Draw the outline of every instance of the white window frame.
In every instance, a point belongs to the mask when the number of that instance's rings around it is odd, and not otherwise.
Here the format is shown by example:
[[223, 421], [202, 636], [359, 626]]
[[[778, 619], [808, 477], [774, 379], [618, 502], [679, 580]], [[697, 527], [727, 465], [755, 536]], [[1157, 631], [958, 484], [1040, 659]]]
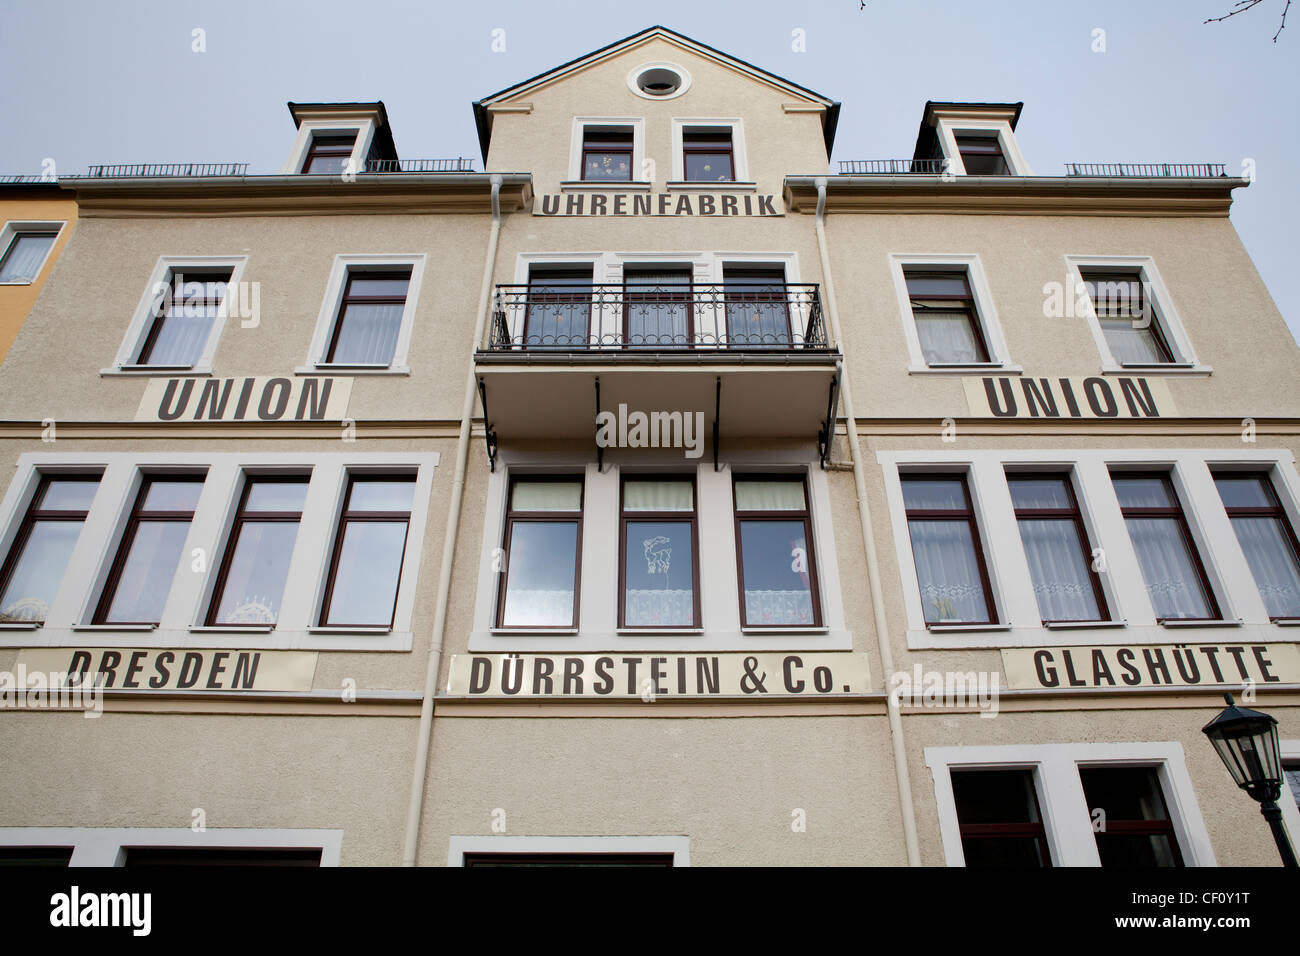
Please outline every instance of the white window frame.
[[[409, 375], [409, 351], [427, 256], [423, 253], [406, 254], [339, 254], [335, 256], [310, 345], [306, 364], [296, 369], [294, 374], [305, 375], [317, 374], [323, 371], [345, 371], [349, 374], [376, 374]], [[409, 268], [411, 274], [392, 361], [385, 364], [347, 364], [326, 362], [325, 358], [337, 322], [350, 271], [386, 271], [391, 268]]]
[[639, 853], [672, 854], [674, 867], [690, 866], [690, 837], [675, 835], [653, 836], [467, 836], [452, 835], [449, 841], [447, 863], [448, 867], [464, 867], [466, 855], [480, 853], [513, 854], [529, 853], [546, 854], [635, 854]]
[[[948, 374], [992, 370], [1016, 374], [1023, 370], [1020, 366], [1012, 364], [988, 281], [979, 254], [912, 254], [892, 253], [889, 257], [891, 274], [893, 278], [909, 354], [908, 374]], [[932, 268], [936, 270], [965, 271], [972, 293], [982, 336], [990, 358], [990, 362], [927, 364], [920, 342], [905, 275], [906, 268]]]
[[[1300, 807], [1284, 778], [1282, 786], [1282, 793], [1278, 803], [1282, 811], [1284, 824], [1293, 846], [1300, 842]], [[1284, 739], [1279, 740], [1279, 749], [1283, 762], [1300, 762], [1300, 739]]]
[[9, 280], [0, 282], [0, 286], [25, 286], [35, 284], [40, 278], [51, 258], [62, 234], [66, 221], [60, 220], [9, 220], [0, 229], [0, 263], [8, 255], [15, 240], [22, 234], [54, 235], [54, 239], [31, 279]]
[[1003, 156], [1008, 166], [1009, 174], [1015, 176], [1031, 176], [1032, 172], [1019, 147], [1009, 121], [1004, 119], [971, 119], [956, 117], [940, 117], [936, 123], [936, 132], [944, 155], [948, 162], [948, 170], [957, 175], [968, 175], [955, 138], [957, 133], [973, 132], [982, 134], [995, 133]]
[[[102, 473], [98, 488], [43, 627], [21, 622], [0, 625], [0, 647], [29, 647], [254, 648], [270, 650], [406, 651], [413, 646], [412, 620], [429, 517], [429, 502], [439, 452], [411, 452], [336, 454], [302, 453], [118, 453], [23, 454], [0, 506], [0, 550], [8, 554], [42, 473]], [[318, 623], [349, 476], [367, 473], [407, 473], [416, 479], [392, 627], [324, 627]], [[207, 627], [206, 616], [246, 476], [253, 474], [311, 474], [276, 626], [256, 627]], [[90, 624], [118, 550], [144, 473], [205, 473], [205, 480], [158, 626]], [[206, 557], [204, 572], [189, 573], [197, 549]]]
[[226, 828], [208, 828], [199, 832], [188, 828], [38, 827], [0, 827], [0, 847], [73, 847], [69, 867], [120, 867], [125, 865], [128, 848], [194, 849], [203, 848], [284, 849], [321, 849], [321, 867], [335, 867], [339, 865], [343, 835], [342, 829]]
[[[722, 118], [702, 117], [673, 117], [671, 131], [671, 163], [672, 177], [668, 184], [668, 189], [735, 192], [756, 189], [757, 184], [751, 177], [748, 159], [743, 119], [735, 117]], [[684, 133], [686, 129], [696, 127], [720, 128], [725, 126], [731, 130], [733, 168], [733, 182], [698, 182], [685, 180], [684, 143]]]
[[[143, 291], [111, 368], [101, 369], [100, 375], [170, 376], [180, 372], [198, 375], [212, 375], [215, 352], [228, 319], [232, 291], [242, 282], [248, 259], [248, 255], [227, 255], [223, 256], [160, 256]], [[195, 363], [187, 366], [138, 365], [134, 361], [155, 318], [155, 307], [159, 298], [156, 290], [167, 283], [175, 272], [184, 273], [187, 268], [198, 270], [229, 268], [232, 272], [223, 303], [227, 307], [219, 309], [200, 355]]]
[[279, 172], [283, 175], [305, 175], [301, 171], [314, 136], [334, 136], [352, 133], [357, 134], [345, 174], [354, 174], [362, 171], [377, 130], [377, 122], [372, 115], [336, 116], [303, 119], [300, 124], [288, 159]]
[[[791, 650], [810, 651], [853, 650], [844, 610], [828, 479], [805, 449], [774, 449], [728, 458], [728, 468], [715, 472], [707, 458], [666, 461], [661, 451], [646, 455], [630, 449], [607, 449], [603, 473], [594, 462], [554, 452], [503, 449], [488, 482], [473, 625], [468, 644], [469, 652], [625, 652], [659, 650], [688, 653]], [[578, 628], [496, 628], [499, 556], [506, 523], [510, 478], [532, 474], [583, 474], [584, 485], [579, 620]], [[697, 628], [622, 628], [618, 627], [621, 473], [691, 475], [695, 478], [701, 620]], [[806, 477], [822, 626], [778, 628], [740, 625], [732, 472], [781, 472]]]
[[[956, 649], [1219, 642], [1229, 627], [1232, 643], [1290, 641], [1285, 622], [1272, 622], [1214, 483], [1212, 471], [1237, 469], [1267, 472], [1289, 519], [1300, 517], [1300, 482], [1293, 453], [1285, 449], [1045, 449], [981, 449], [960, 455], [941, 451], [878, 451], [900, 579], [909, 650]], [[900, 472], [966, 472], [1000, 622], [996, 625], [929, 625], [925, 623], [903, 499]], [[1007, 470], [1069, 471], [1090, 545], [1104, 550], [1108, 570], [1101, 579], [1110, 614], [1110, 622], [1044, 624], [1040, 615], [1006, 479]], [[1213, 622], [1157, 622], [1136, 555], [1111, 480], [1112, 471], [1168, 471], [1223, 619]]]
[[[626, 80], [629, 90], [638, 97], [649, 100], [671, 100], [684, 94], [690, 89], [692, 78], [688, 70], [676, 63], [669, 61], [650, 61], [637, 66], [628, 73]], [[681, 80], [680, 86], [672, 92], [664, 95], [657, 95], [644, 92], [638, 85], [637, 81], [640, 76], [651, 69], [667, 69], [677, 74]]]
[[[1104, 374], [1163, 374], [1176, 373], [1209, 374], [1213, 369], [1199, 361], [1171, 296], [1157, 269], [1153, 258], [1149, 256], [1068, 254], [1064, 257], [1067, 271], [1067, 296], [1072, 296], [1075, 303], [1075, 312], [1087, 320], [1101, 359], [1101, 369]], [[1097, 317], [1091, 297], [1084, 290], [1082, 272], [1091, 269], [1137, 271], [1154, 306], [1160, 330], [1173, 355], [1174, 362], [1145, 365], [1123, 365], [1114, 357]]]
[[1148, 766], [1156, 769], [1185, 866], [1218, 866], [1187, 769], [1181, 742], [1161, 742], [929, 747], [925, 748], [925, 764], [931, 769], [946, 866], [966, 866], [950, 772], [960, 770], [1032, 769], [1040, 811], [1054, 866], [1100, 866], [1091, 817], [1078, 771], [1081, 766]]
[[[652, 180], [642, 179], [641, 175], [645, 170], [646, 149], [645, 116], [606, 117], [588, 116], [577, 116], [573, 118], [567, 179], [561, 184], [562, 191], [611, 189], [617, 191], [648, 190], [652, 187]], [[633, 135], [632, 176], [631, 181], [617, 182], [587, 181], [583, 179], [583, 146], [587, 127], [603, 127], [608, 126], [630, 127]]]

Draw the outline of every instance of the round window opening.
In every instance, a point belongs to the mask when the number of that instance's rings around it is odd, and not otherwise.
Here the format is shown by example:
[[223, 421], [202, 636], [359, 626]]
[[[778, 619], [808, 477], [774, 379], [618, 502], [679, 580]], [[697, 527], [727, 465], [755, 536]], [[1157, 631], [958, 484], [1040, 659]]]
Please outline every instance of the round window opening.
[[669, 68], [655, 67], [644, 71], [637, 76], [636, 83], [639, 89], [644, 93], [651, 96], [668, 96], [678, 91], [682, 85], [682, 76]]

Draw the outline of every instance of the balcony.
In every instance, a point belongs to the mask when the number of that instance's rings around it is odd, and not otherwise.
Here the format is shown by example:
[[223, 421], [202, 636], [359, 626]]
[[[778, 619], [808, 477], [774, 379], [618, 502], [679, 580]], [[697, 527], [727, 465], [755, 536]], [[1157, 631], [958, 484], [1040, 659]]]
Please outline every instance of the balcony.
[[788, 436], [812, 440], [826, 419], [839, 355], [829, 337], [818, 286], [739, 277], [718, 285], [593, 285], [589, 280], [557, 279], [553, 284], [497, 285], [486, 339], [476, 353], [476, 367], [491, 426], [504, 438], [592, 437], [596, 410], [619, 410], [704, 412], [706, 421], [719, 423], [719, 438]]

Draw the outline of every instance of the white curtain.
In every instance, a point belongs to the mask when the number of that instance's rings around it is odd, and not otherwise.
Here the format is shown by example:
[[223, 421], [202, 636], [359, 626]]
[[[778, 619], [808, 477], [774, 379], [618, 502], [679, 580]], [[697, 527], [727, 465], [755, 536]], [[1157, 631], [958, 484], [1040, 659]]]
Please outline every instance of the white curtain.
[[392, 363], [404, 308], [404, 304], [352, 304], [345, 310], [331, 362], [342, 364], [370, 364], [387, 365]]
[[775, 511], [782, 510], [803, 511], [805, 507], [803, 484], [801, 480], [782, 480], [738, 479], [735, 486], [736, 511]]
[[31, 281], [35, 278], [46, 255], [55, 240], [55, 235], [20, 235], [12, 242], [0, 268], [0, 282], [14, 282]]
[[1157, 617], [1161, 619], [1202, 619], [1211, 617], [1210, 608], [1203, 591], [1193, 559], [1183, 540], [1178, 522], [1172, 518], [1127, 518], [1126, 522]]
[[1045, 621], [1097, 620], [1100, 615], [1090, 577], [1091, 571], [1085, 559], [1074, 522], [1065, 518], [1020, 519], [1018, 523], [1041, 617]]
[[627, 345], [690, 345], [689, 328], [691, 275], [686, 271], [678, 271], [625, 273], [627, 324]]
[[514, 484], [512, 493], [511, 510], [517, 512], [576, 511], [580, 510], [581, 504], [582, 482], [536, 481], [519, 481]]
[[1121, 319], [1112, 319], [1104, 318], [1099, 320], [1112, 354], [1119, 364], [1142, 364], [1167, 363], [1168, 359], [1162, 352], [1155, 338], [1152, 326], [1137, 329], [1133, 325], [1134, 319], [1126, 317]]
[[969, 526], [965, 521], [911, 519], [909, 526], [926, 622], [960, 621], [965, 622], [984, 622], [990, 620], [981, 580], [979, 564]]
[[815, 624], [811, 595], [807, 590], [745, 590], [746, 622], [751, 626], [810, 626]]
[[689, 512], [693, 510], [692, 486], [690, 482], [678, 480], [633, 480], [625, 482], [623, 490], [625, 511], [662, 512], [680, 511]]
[[574, 594], [572, 590], [527, 590], [512, 588], [507, 592], [503, 617], [503, 626], [572, 627]]
[[625, 594], [625, 626], [673, 626], [686, 627], [693, 626], [694, 602], [692, 589], [628, 589]]
[[977, 340], [970, 320], [965, 312], [944, 313], [927, 310], [916, 315], [916, 327], [923, 355], [927, 363], [946, 363], [977, 362], [982, 360]]
[[1232, 524], [1270, 616], [1292, 618], [1300, 617], [1300, 567], [1279, 520], [1271, 517], [1232, 517]]
[[172, 306], [168, 307], [162, 320], [162, 326], [147, 357], [147, 365], [190, 366], [195, 364], [201, 356], [219, 307], [215, 305], [208, 306], [186, 305], [178, 298]]

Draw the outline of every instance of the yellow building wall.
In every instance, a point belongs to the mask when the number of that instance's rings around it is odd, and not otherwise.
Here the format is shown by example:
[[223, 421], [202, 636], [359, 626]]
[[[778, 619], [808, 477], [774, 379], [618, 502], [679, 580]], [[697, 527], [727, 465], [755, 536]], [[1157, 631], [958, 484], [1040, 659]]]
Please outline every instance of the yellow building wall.
[[33, 282], [24, 284], [0, 284], [0, 362], [4, 359], [66, 244], [77, 221], [77, 207], [69, 192], [56, 192], [48, 187], [36, 187], [30, 190], [16, 190], [12, 196], [7, 191], [0, 191], [0, 226], [11, 221], [61, 221], [65, 223], [41, 271]]

